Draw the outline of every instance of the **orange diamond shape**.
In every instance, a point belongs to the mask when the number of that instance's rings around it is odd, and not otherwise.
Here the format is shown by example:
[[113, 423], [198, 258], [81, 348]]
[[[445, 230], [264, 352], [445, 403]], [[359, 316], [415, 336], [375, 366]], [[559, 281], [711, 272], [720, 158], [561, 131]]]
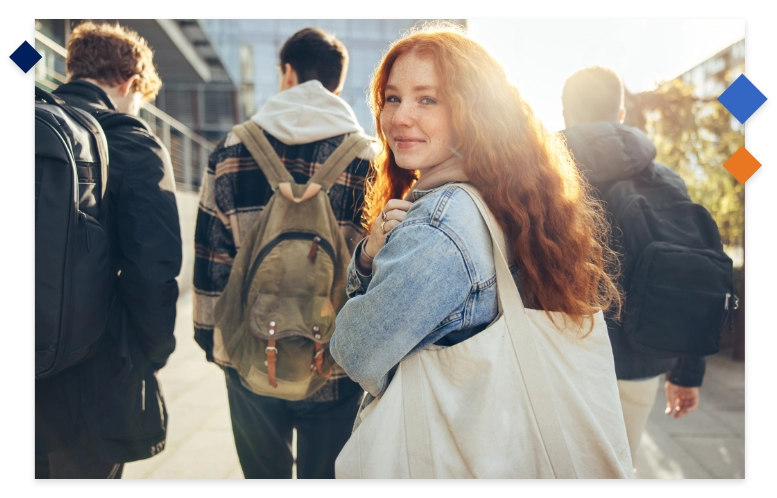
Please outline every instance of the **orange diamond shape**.
[[724, 167], [741, 183], [743, 184], [762, 166], [743, 146], [739, 149], [724, 163]]

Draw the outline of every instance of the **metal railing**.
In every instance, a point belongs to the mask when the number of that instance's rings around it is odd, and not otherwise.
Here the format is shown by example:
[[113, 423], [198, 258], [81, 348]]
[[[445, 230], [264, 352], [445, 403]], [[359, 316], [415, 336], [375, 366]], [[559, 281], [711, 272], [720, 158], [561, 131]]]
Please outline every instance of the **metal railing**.
[[[152, 131], [162, 142], [170, 153], [178, 189], [190, 191], [198, 190], [207, 165], [209, 154], [215, 149], [215, 145], [194, 132], [174, 118], [148, 102], [141, 108], [140, 117], [146, 121]], [[35, 79], [37, 84], [50, 91], [67, 81], [65, 66], [67, 52], [63, 47], [36, 30], [35, 37], [35, 47], [43, 58], [35, 67]]]

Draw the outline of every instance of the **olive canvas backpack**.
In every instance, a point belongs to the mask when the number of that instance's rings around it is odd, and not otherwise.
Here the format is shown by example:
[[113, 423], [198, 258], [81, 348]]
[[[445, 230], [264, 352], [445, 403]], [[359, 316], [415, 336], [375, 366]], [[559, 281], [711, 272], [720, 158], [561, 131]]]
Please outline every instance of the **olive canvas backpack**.
[[329, 341], [334, 331], [336, 314], [346, 302], [346, 272], [350, 254], [329, 200], [328, 191], [350, 163], [372, 143], [372, 139], [361, 133], [349, 134], [305, 185], [297, 185], [258, 125], [249, 121], [233, 128], [265, 175], [274, 193], [246, 237], [235, 258], [227, 284], [214, 309], [215, 324], [214, 353], [217, 362], [236, 369], [244, 386], [256, 394], [290, 400], [299, 400], [309, 397], [326, 383], [334, 363], [328, 349]]

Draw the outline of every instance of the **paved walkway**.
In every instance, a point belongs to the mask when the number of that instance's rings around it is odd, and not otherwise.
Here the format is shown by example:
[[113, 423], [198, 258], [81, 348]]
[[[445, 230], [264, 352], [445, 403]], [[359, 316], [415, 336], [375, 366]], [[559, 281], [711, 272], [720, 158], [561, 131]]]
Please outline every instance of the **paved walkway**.
[[[182, 193], [179, 198], [185, 247], [183, 271], [181, 277], [182, 294], [178, 304], [178, 319], [176, 328], [177, 346], [167, 365], [159, 375], [169, 414], [167, 448], [154, 458], [126, 464], [123, 477], [129, 479], [152, 478], [243, 478], [232, 437], [224, 376], [219, 368], [205, 361], [204, 354], [193, 340], [192, 321], [191, 273], [193, 253], [194, 213], [196, 209], [196, 197]], [[660, 392], [648, 423], [636, 464], [638, 478], [744, 478], [744, 462], [745, 392], [744, 363], [732, 361], [730, 351], [708, 358], [707, 372], [701, 392], [701, 404], [699, 409], [678, 421], [664, 416], [665, 395]]]

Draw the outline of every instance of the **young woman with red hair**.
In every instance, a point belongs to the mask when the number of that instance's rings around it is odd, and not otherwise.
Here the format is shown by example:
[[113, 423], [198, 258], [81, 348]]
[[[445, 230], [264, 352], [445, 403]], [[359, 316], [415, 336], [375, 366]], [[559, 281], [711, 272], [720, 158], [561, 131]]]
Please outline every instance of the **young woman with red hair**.
[[[631, 464], [617, 392], [612, 355], [601, 310], [619, 303], [619, 293], [608, 271], [617, 258], [606, 248], [606, 227], [600, 207], [591, 199], [563, 141], [547, 132], [513, 84], [509, 83], [501, 65], [481, 46], [449, 24], [417, 28], [391, 46], [373, 75], [370, 98], [382, 147], [366, 189], [365, 225], [371, 233], [358, 245], [349, 267], [348, 302], [339, 314], [330, 346], [335, 359], [368, 393], [357, 431], [339, 457], [339, 477], [460, 477], [523, 477], [570, 476], [560, 468], [585, 477], [631, 477]], [[509, 335], [513, 342], [527, 340], [540, 353], [527, 361], [519, 346], [504, 359], [507, 346], [492, 347]], [[558, 442], [551, 441], [558, 432], [564, 434], [567, 466], [558, 463]], [[408, 401], [411, 381], [425, 385], [413, 401]], [[482, 441], [492, 449], [481, 455], [472, 441]], [[415, 440], [427, 441], [420, 453], [408, 447]], [[507, 313], [509, 332], [495, 333]], [[559, 424], [547, 429], [547, 413], [559, 418]], [[505, 241], [505, 258], [492, 243], [492, 233], [498, 246]], [[502, 368], [519, 360], [522, 369]], [[565, 413], [574, 414], [571, 427]], [[530, 330], [519, 338], [518, 329]]]

